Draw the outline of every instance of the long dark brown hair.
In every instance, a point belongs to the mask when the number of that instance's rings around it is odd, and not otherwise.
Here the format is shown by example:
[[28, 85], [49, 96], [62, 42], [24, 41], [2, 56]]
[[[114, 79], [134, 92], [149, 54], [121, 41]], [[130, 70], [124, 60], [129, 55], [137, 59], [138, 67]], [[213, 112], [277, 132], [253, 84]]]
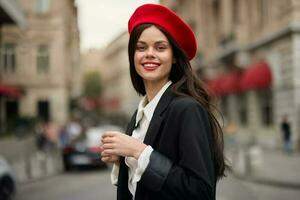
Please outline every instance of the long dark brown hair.
[[[216, 166], [215, 170], [217, 177], [217, 179], [222, 178], [225, 174], [225, 170], [227, 166], [225, 162], [224, 151], [223, 131], [222, 130], [219, 123], [214, 115], [215, 107], [213, 103], [213, 98], [209, 94], [204, 84], [197, 76], [193, 71], [190, 64], [188, 58], [184, 52], [178, 45], [168, 32], [167, 32], [162, 28], [156, 25], [155, 26], [165, 34], [170, 43], [172, 47], [174, 57], [176, 61], [172, 66], [169, 78], [173, 83], [172, 87], [172, 91], [175, 95], [184, 96], [190, 96], [197, 100], [207, 111], [209, 115], [211, 127], [212, 127], [213, 141], [213, 152]], [[132, 32], [130, 36], [128, 48], [129, 61], [130, 65], [130, 72], [132, 84], [139, 95], [145, 95], [146, 93], [142, 77], [138, 75], [135, 69], [134, 62], [134, 58], [136, 47], [137, 42], [140, 36], [145, 29], [154, 25], [152, 24], [143, 24], [136, 27]]]

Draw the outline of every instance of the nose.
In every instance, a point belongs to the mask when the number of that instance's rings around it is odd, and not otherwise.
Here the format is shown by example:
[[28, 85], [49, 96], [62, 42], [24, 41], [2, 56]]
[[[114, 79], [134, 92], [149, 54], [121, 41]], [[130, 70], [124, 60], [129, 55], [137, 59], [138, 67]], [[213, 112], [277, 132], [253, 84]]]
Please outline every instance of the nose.
[[150, 47], [149, 47], [146, 52], [146, 58], [154, 58], [155, 56], [154, 48]]

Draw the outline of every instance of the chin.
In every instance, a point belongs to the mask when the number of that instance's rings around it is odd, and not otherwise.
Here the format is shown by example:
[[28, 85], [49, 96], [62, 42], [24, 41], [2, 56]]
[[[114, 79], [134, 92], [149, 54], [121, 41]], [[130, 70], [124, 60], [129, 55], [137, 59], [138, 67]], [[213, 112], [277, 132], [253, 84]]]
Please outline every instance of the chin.
[[155, 82], [159, 81], [160, 80], [154, 77], [144, 77], [143, 79], [144, 81]]

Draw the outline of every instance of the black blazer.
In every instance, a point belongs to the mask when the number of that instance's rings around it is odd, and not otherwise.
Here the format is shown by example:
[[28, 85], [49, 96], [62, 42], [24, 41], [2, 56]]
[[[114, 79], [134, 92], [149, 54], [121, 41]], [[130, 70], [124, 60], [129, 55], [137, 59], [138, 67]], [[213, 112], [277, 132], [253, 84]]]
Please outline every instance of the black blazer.
[[[144, 140], [144, 144], [151, 145], [154, 150], [150, 157], [150, 162], [137, 185], [135, 200], [195, 200], [215, 200], [216, 179], [214, 159], [212, 151], [212, 136], [211, 129], [207, 112], [197, 101], [190, 97], [182, 97], [174, 95], [169, 87], [161, 98], [155, 110]], [[132, 200], [132, 196], [128, 189], [128, 169], [124, 161], [124, 157], [122, 157], [120, 163], [120, 168], [118, 180], [117, 200]], [[131, 136], [135, 124], [136, 111], [128, 126], [126, 133]]]

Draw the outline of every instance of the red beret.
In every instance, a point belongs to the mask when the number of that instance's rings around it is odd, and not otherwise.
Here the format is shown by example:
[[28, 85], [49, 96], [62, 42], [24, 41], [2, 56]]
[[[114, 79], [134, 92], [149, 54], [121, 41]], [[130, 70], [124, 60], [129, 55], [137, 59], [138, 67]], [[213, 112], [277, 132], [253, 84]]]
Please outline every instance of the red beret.
[[197, 44], [195, 36], [191, 28], [178, 16], [174, 12], [168, 8], [164, 6], [157, 4], [144, 4], [136, 9], [130, 18], [128, 22], [128, 30], [131, 35], [132, 30], [139, 25], [147, 23], [157, 25], [161, 27], [170, 34], [177, 43], [184, 51], [187, 55], [190, 61], [195, 55], [197, 50]]

